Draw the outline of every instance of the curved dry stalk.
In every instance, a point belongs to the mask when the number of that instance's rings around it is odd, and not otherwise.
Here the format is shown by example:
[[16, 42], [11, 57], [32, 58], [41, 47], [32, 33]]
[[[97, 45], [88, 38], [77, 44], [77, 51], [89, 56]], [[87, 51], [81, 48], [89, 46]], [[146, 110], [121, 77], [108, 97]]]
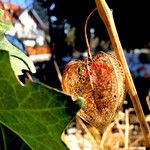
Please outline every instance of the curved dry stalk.
[[118, 59], [121, 63], [123, 67], [125, 74], [126, 78], [126, 82], [128, 90], [130, 96], [136, 113], [137, 117], [139, 120], [142, 131], [144, 136], [145, 142], [145, 146], [148, 148], [150, 148], [150, 130], [148, 125], [145, 119], [145, 118], [142, 107], [140, 103], [140, 101], [133, 81], [124, 55], [123, 49], [120, 42], [119, 38], [114, 21], [112, 13], [110, 9], [105, 1], [106, 0], [95, 0], [98, 11], [98, 12], [104, 23], [106, 27], [109, 34], [110, 39], [114, 50]]
[[103, 135], [101, 140], [100, 147], [102, 149], [104, 149], [104, 145], [105, 141], [108, 137], [108, 135], [111, 130], [115, 124], [115, 122], [112, 122], [106, 129], [106, 130]]
[[88, 38], [86, 33], [87, 27], [88, 22], [91, 16], [97, 9], [96, 7], [88, 16], [85, 23], [84, 28], [84, 33], [86, 45], [87, 47], [88, 58], [92, 63], [92, 57], [90, 49], [90, 44], [89, 46]]
[[93, 89], [93, 84], [92, 79], [90, 73], [89, 64], [93, 62], [91, 52], [90, 46], [88, 40], [87, 33], [86, 35], [87, 25], [89, 20], [91, 16], [97, 9], [95, 8], [88, 16], [85, 23], [84, 28], [84, 32], [85, 40], [87, 48], [87, 55], [88, 53], [87, 62], [87, 66], [88, 74], [90, 78], [90, 81], [92, 89]]
[[78, 117], [78, 123], [80, 124], [87, 134], [92, 144], [96, 146], [94, 147], [98, 147], [97, 143], [96, 142], [96, 141], [93, 136], [89, 130], [80, 117]]
[[126, 110], [125, 113], [125, 150], [129, 149], [129, 143], [128, 145], [129, 141], [129, 110]]

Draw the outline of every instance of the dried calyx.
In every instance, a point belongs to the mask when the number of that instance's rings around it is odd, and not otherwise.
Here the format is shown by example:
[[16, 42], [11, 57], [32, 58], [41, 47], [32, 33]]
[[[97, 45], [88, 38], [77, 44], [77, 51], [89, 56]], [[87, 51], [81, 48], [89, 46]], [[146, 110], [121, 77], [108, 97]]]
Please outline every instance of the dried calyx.
[[62, 85], [63, 91], [69, 94], [73, 97], [74, 101], [79, 96], [84, 98], [85, 99], [85, 103], [78, 113], [78, 115], [90, 124], [95, 127], [98, 128], [101, 133], [103, 133], [105, 129], [111, 122], [114, 118], [118, 110], [122, 105], [124, 99], [125, 91], [125, 78], [123, 70], [121, 65], [119, 61], [113, 56], [109, 54], [102, 52], [100, 52], [96, 54], [92, 57], [90, 51], [89, 43], [88, 42], [86, 32], [86, 28], [88, 20], [91, 15], [95, 10], [88, 16], [88, 17], [85, 24], [85, 35], [88, 51], [88, 56], [87, 60], [82, 61], [80, 60], [72, 61], [67, 64], [64, 71], [62, 78]]

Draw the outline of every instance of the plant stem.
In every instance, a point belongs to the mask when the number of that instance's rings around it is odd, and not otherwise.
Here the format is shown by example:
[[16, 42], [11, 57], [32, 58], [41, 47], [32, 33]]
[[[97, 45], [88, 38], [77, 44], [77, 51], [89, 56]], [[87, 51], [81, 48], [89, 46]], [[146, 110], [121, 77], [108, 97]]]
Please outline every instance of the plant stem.
[[88, 40], [87, 33], [86, 35], [87, 25], [89, 20], [91, 16], [97, 9], [95, 8], [88, 16], [85, 23], [84, 30], [85, 41], [87, 46], [88, 59], [86, 60], [90, 60], [92, 63], [92, 57], [90, 47]]
[[126, 82], [130, 97], [132, 101], [137, 117], [140, 123], [141, 128], [144, 136], [145, 142], [145, 144], [146, 148], [150, 148], [150, 130], [148, 125], [145, 119], [145, 118], [141, 104], [133, 81], [124, 55], [123, 49], [120, 42], [119, 38], [114, 21], [112, 13], [110, 9], [105, 1], [106, 0], [95, 0], [99, 14], [103, 21], [107, 29], [112, 45], [118, 59], [121, 63], [123, 67], [125, 74], [126, 78]]
[[125, 150], [128, 150], [129, 148], [129, 112], [130, 114], [129, 109], [126, 109], [125, 112]]
[[4, 150], [7, 150], [7, 146], [5, 133], [3, 125], [0, 124], [0, 126], [2, 134], [3, 142], [4, 146]]

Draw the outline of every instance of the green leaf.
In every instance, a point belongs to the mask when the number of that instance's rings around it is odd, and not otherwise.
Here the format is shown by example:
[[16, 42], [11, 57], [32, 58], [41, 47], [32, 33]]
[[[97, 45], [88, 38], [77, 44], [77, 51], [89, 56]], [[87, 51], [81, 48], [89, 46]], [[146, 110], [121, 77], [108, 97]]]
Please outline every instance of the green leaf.
[[10, 58], [11, 65], [16, 74], [17, 75], [21, 75], [22, 73], [23, 75], [22, 70], [28, 70], [32, 72], [33, 73], [37, 72], [36, 71], [33, 63], [30, 59], [29, 57], [28, 57], [17, 48], [14, 46], [8, 41], [7, 40], [4, 35], [6, 31], [10, 30], [13, 27], [11, 23], [9, 18], [4, 11], [0, 9], [0, 50], [4, 50], [8, 51], [11, 57]]
[[0, 122], [18, 135], [34, 150], [55, 150], [57, 149], [62, 150], [66, 148], [60, 138], [63, 131], [66, 127], [69, 122], [75, 117], [76, 113], [80, 108], [83, 103], [81, 99], [74, 102], [71, 99], [71, 97], [55, 89], [49, 87], [41, 83], [36, 83], [28, 81], [25, 86], [20, 85], [12, 71], [9, 61], [9, 54], [5, 51], [0, 51]]

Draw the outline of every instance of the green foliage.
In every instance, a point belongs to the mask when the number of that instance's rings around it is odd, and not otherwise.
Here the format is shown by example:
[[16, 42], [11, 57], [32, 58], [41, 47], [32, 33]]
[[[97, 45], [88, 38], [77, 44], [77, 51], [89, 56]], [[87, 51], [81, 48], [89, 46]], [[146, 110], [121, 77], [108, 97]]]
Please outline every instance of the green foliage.
[[10, 30], [13, 27], [9, 19], [9, 18], [4, 11], [0, 9], [0, 50], [4, 50], [8, 51], [11, 57], [10, 58], [11, 65], [16, 74], [17, 75], [21, 75], [22, 73], [23, 75], [22, 70], [28, 70], [32, 72], [33, 73], [35, 73], [36, 72], [33, 62], [23, 53], [9, 42], [7, 40], [4, 35], [6, 31]]
[[[26, 85], [22, 86], [17, 80], [16, 75], [22, 75], [22, 70], [28, 70], [35, 74], [35, 68], [31, 60], [19, 50], [6, 40], [4, 35], [6, 31], [10, 29], [12, 25], [9, 19], [6, 15], [3, 10], [0, 10], [0, 123], [2, 124], [11, 130], [24, 140], [31, 149], [36, 150], [44, 150], [67, 149], [64, 145], [61, 140], [61, 135], [63, 131], [66, 127], [69, 122], [75, 117], [76, 113], [80, 108], [82, 104], [82, 100], [78, 100], [75, 102], [72, 101], [71, 97], [57, 90], [47, 86], [41, 83], [36, 83], [29, 81], [26, 82]], [[16, 74], [14, 76], [13, 69]]]
[[75, 102], [72, 101], [70, 96], [66, 95], [59, 91], [55, 89], [46, 86], [40, 83], [35, 83], [28, 80], [25, 86], [21, 86], [14, 75], [10, 65], [8, 52], [4, 51], [0, 51], [0, 122], [18, 135], [34, 150], [52, 150], [59, 149], [61, 150], [66, 149], [60, 138], [63, 131], [66, 127], [69, 122], [73, 119], [77, 112], [80, 108], [82, 104], [82, 100], [78, 100]]

